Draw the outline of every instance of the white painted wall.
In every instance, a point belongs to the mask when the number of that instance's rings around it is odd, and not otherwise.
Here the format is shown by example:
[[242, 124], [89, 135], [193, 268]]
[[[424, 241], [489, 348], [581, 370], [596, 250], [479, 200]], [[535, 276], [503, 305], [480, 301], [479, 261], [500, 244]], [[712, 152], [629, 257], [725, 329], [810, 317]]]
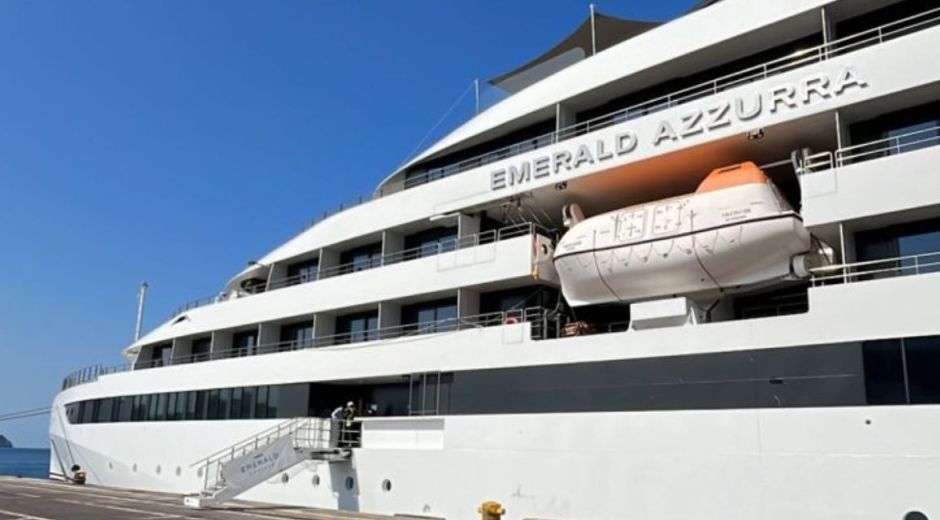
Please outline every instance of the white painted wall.
[[928, 148], [800, 176], [803, 199], [802, 215], [807, 226], [820, 226], [937, 205], [940, 201], [940, 145]]

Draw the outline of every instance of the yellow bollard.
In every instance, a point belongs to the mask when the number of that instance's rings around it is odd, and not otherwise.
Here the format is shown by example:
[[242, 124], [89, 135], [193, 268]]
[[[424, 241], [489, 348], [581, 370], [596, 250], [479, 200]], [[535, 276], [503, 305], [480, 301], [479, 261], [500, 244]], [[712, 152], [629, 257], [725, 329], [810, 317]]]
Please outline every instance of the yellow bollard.
[[479, 506], [478, 511], [481, 515], [481, 520], [500, 520], [502, 516], [507, 513], [500, 503], [493, 501], [487, 501]]

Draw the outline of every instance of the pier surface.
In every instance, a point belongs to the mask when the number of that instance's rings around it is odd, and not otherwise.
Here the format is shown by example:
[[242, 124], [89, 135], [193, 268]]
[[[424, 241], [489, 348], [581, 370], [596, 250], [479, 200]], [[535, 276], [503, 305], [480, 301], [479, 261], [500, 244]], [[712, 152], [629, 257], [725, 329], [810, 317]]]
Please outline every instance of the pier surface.
[[186, 519], [235, 520], [387, 520], [392, 517], [365, 514], [282, 506], [235, 501], [217, 509], [196, 510], [183, 507], [181, 495], [156, 493], [90, 486], [80, 486], [54, 481], [0, 477], [0, 520], [163, 520]]

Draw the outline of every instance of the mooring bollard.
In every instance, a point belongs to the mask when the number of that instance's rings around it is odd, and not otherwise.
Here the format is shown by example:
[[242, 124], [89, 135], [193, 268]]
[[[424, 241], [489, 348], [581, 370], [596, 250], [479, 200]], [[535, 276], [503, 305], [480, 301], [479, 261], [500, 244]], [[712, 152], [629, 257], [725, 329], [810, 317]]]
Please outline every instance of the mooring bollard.
[[481, 504], [478, 509], [478, 512], [481, 516], [481, 520], [500, 520], [502, 516], [507, 513], [500, 503], [493, 501], [488, 501]]

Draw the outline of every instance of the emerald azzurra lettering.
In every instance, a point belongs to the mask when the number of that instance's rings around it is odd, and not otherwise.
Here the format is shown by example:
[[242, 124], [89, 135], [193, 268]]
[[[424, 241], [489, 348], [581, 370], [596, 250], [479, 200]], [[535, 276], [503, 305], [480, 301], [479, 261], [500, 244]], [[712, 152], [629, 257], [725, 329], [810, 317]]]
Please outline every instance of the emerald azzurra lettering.
[[[656, 148], [738, 125], [754, 124], [763, 116], [771, 116], [842, 96], [846, 92], [867, 88], [868, 84], [853, 67], [843, 67], [837, 74], [819, 73], [805, 77], [801, 80], [779, 84], [773, 88], [746, 93], [691, 107], [670, 118], [661, 120], [652, 135], [647, 135], [644, 140]], [[635, 132], [628, 130], [609, 137], [600, 137], [592, 144], [570, 145], [566, 148], [509, 165], [490, 172], [491, 190], [497, 190], [527, 183], [599, 163], [628, 154], [637, 148], [638, 140]]]
[[603, 138], [597, 139], [593, 146], [588, 144], [580, 144], [576, 148], [559, 150], [553, 153], [540, 156], [491, 172], [491, 189], [496, 190], [544, 178], [573, 170], [584, 166], [603, 162], [632, 152], [637, 146], [637, 135], [631, 131], [625, 131], [615, 135], [611, 138]]

